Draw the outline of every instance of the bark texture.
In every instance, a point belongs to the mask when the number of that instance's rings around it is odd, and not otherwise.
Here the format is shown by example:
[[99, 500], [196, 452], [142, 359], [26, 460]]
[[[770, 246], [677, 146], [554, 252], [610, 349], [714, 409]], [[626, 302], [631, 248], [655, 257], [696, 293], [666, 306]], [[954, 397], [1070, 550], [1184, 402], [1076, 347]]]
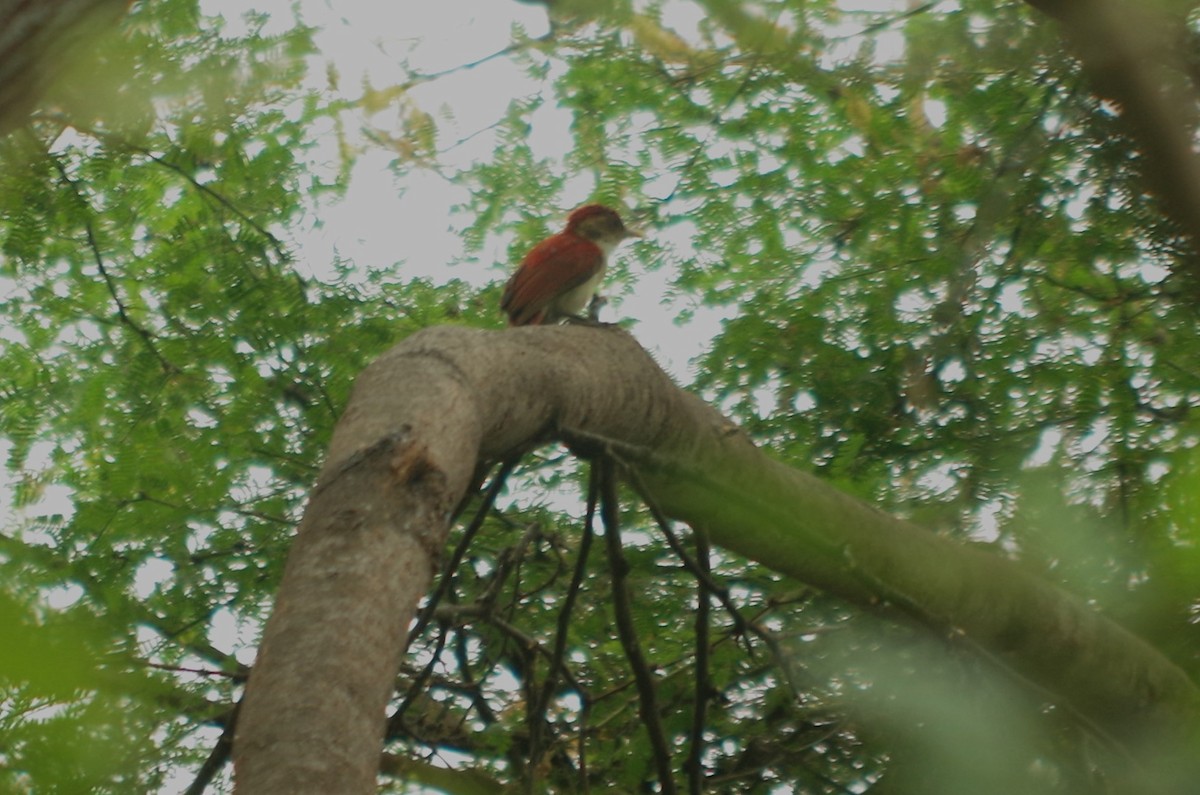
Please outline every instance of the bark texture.
[[955, 544], [893, 518], [765, 455], [735, 426], [699, 399], [677, 388], [631, 337], [618, 329], [534, 327], [495, 331], [438, 326], [415, 334], [378, 359], [360, 376], [301, 524], [242, 708], [234, 751], [238, 793], [364, 793], [374, 791], [387, 701], [417, 602], [428, 586], [447, 533], [449, 517], [480, 460], [494, 460], [534, 442], [560, 438], [584, 452], [606, 449], [630, 466], [667, 514], [706, 530], [714, 542], [872, 610], [897, 609], [940, 631], [961, 633], [1134, 749], [1143, 743], [1172, 742], [1198, 723], [1200, 696], [1188, 676], [1148, 645], [1075, 599], [999, 558]]
[[[1123, 127], [1144, 157], [1140, 164], [1147, 187], [1158, 196], [1167, 214], [1191, 240], [1194, 249], [1200, 252], [1200, 164], [1193, 143], [1196, 134], [1200, 64], [1196, 36], [1191, 33], [1187, 20], [1192, 4], [1168, 0], [1027, 0], [1028, 4], [1058, 21], [1064, 39], [1080, 60], [1097, 95], [1116, 104]], [[1200, 279], [1193, 257], [1191, 277]]]
[[0, 136], [23, 124], [54, 80], [66, 67], [87, 51], [91, 41], [97, 34], [111, 27], [125, 12], [132, 0], [0, 0]]

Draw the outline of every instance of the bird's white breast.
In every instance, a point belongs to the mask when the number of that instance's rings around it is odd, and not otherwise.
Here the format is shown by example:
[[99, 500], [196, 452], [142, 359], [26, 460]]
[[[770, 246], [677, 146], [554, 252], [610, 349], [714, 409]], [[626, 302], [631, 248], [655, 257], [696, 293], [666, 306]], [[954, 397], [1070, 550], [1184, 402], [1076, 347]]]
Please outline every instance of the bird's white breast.
[[607, 252], [601, 247], [605, 257], [594, 275], [585, 282], [572, 289], [565, 292], [557, 299], [555, 308], [559, 314], [567, 314], [581, 316], [587, 307], [598, 288], [606, 270], [607, 258]]
[[595, 238], [591, 241], [601, 250], [601, 265], [590, 278], [576, 287], [561, 294], [555, 302], [554, 311], [558, 315], [567, 314], [577, 316], [582, 316], [596, 293], [606, 271], [608, 258], [624, 238], [620, 236]]

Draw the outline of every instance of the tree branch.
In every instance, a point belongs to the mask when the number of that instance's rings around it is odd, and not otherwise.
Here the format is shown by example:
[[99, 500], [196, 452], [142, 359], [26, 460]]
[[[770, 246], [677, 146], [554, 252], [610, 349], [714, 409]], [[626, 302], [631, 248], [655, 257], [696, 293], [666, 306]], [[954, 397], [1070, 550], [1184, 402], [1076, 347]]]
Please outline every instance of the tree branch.
[[[711, 606], [708, 586], [703, 581], [697, 579], [697, 606], [695, 625], [696, 670], [693, 711], [689, 752], [685, 767], [687, 771], [690, 795], [702, 795], [705, 788], [705, 774], [703, 759], [705, 745], [704, 736], [707, 723], [707, 706], [713, 692], [709, 668], [709, 619]], [[709, 574], [711, 566], [709, 544], [702, 533], [697, 533], [695, 537], [697, 563], [705, 574]]]
[[636, 684], [639, 700], [639, 713], [650, 742], [661, 792], [671, 795], [676, 792], [670, 749], [664, 733], [657, 703], [656, 686], [654, 677], [641, 650], [638, 633], [633, 619], [628, 580], [628, 564], [624, 556], [621, 542], [619, 520], [619, 506], [613, 460], [605, 455], [595, 464], [600, 467], [601, 517], [605, 532], [604, 536], [610, 564], [611, 588], [614, 612], [618, 634]]
[[41, 101], [42, 96], [62, 73], [88, 56], [93, 44], [123, 17], [132, 0], [125, 0], [0, 0], [0, 137], [24, 124], [30, 111]]
[[553, 653], [537, 703], [531, 707], [530, 734], [530, 772], [539, 770], [540, 756], [543, 751], [543, 736], [545, 729], [545, 717], [549, 704], [558, 685], [560, 669], [564, 669], [570, 624], [573, 617], [574, 607], [580, 593], [594, 536], [594, 520], [597, 502], [598, 478], [598, 469], [594, 464], [589, 471], [589, 488], [583, 533], [570, 583], [558, 614]]
[[180, 368], [166, 358], [157, 347], [155, 336], [131, 317], [120, 295], [115, 281], [106, 266], [92, 220], [96, 213], [83, 194], [77, 181], [71, 178], [59, 157], [53, 154], [47, 155], [67, 187], [71, 190], [76, 204], [79, 208], [88, 246], [98, 270], [115, 305], [119, 321], [135, 332], [158, 361], [164, 372], [170, 374], [182, 372]]
[[[1194, 44], [1190, 41], [1186, 16], [1187, 4], [1176, 4], [1172, 10], [1167, 3], [1138, 0], [1027, 0], [1028, 4], [1057, 20], [1067, 42], [1080, 59], [1097, 95], [1118, 105], [1121, 121], [1143, 155], [1143, 175], [1150, 190], [1159, 195], [1166, 213], [1191, 240], [1194, 253], [1200, 253], [1200, 160], [1193, 147], [1197, 118], [1197, 89], [1187, 81], [1191, 66], [1187, 61]], [[1196, 256], [1190, 258], [1193, 280], [1200, 279]]]
[[739, 429], [698, 398], [677, 388], [628, 334], [614, 328], [532, 327], [493, 331], [437, 326], [412, 335], [364, 369], [333, 435], [328, 456], [295, 540], [242, 709], [234, 750], [238, 793], [373, 793], [387, 705], [415, 607], [428, 586], [453, 513], [481, 461], [497, 461], [559, 427], [565, 437], [602, 439], [634, 468], [664, 514], [691, 524], [715, 543], [862, 607], [887, 614], [891, 595], [900, 594], [935, 626], [952, 629], [1092, 720], [1137, 755], [1159, 762], [1164, 751], [1180, 762], [1188, 734], [1200, 724], [1200, 693], [1187, 676], [1160, 653], [1080, 600], [998, 556], [932, 535], [761, 453]]

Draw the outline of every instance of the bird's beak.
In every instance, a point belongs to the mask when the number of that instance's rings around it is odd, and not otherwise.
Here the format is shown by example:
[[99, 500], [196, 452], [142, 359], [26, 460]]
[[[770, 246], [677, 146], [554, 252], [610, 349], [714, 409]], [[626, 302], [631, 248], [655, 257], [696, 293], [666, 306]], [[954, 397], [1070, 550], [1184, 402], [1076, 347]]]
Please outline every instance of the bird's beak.
[[626, 238], [644, 238], [645, 234], [642, 230], [633, 228], [625, 227], [624, 233]]

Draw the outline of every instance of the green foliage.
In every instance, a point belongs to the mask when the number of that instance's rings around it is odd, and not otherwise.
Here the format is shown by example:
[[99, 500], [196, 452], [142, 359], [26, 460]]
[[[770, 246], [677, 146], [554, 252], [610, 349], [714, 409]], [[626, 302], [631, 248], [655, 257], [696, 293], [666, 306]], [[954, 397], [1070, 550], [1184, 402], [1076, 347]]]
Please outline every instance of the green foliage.
[[[512, 57], [543, 90], [514, 100], [496, 125], [493, 154], [452, 177], [471, 194], [460, 209], [465, 255], [500, 239], [514, 261], [577, 194], [633, 208], [653, 235], [637, 249], [647, 270], [665, 269], [680, 322], [720, 311], [691, 385], [742, 423], [772, 454], [943, 533], [987, 545], [1106, 608], [1196, 674], [1200, 468], [1192, 419], [1200, 362], [1192, 255], [1137, 181], [1137, 154], [1084, 83], [1051, 27], [1019, 5], [972, 0], [860, 15], [829, 2], [572, 5], [544, 39], [516, 31]], [[0, 141], [0, 430], [13, 499], [0, 540], [0, 789], [47, 792], [153, 792], [200, 767], [240, 692], [253, 642], [331, 430], [358, 370], [413, 329], [444, 322], [495, 323], [495, 287], [478, 290], [452, 279], [412, 280], [357, 262], [318, 263], [319, 279], [297, 263], [292, 244], [323, 196], [342, 192], [354, 149], [342, 137], [356, 105], [305, 87], [314, 32], [302, 25], [269, 36], [262, 16], [236, 37], [188, 0], [138, 4], [85, 79], [63, 82], [30, 126]], [[632, 495], [625, 495], [625, 549], [637, 628], [677, 771], [682, 771], [699, 703], [707, 709], [702, 760], [710, 791], [1093, 792], [1107, 769], [1101, 741], [964, 654], [956, 654], [717, 550], [712, 573], [736, 614], [699, 586]], [[394, 706], [404, 711], [387, 749], [412, 762], [452, 751], [471, 779], [540, 791], [649, 791], [658, 775], [611, 602], [612, 564], [596, 538], [577, 587], [585, 479], [564, 454], [544, 453], [517, 470], [403, 667]], [[405, 169], [437, 165], [436, 108], [417, 109], [404, 86], [368, 89], [358, 104], [368, 115], [393, 102], [405, 108], [402, 135], [375, 134]], [[546, 156], [531, 133], [554, 112], [568, 114], [573, 148], [565, 158]], [[334, 128], [342, 159], [330, 179], [310, 166], [318, 130]], [[700, 599], [709, 599], [707, 693], [695, 695]], [[615, 291], [632, 291], [638, 275], [618, 271]], [[564, 627], [562, 668], [551, 666]]]
[[155, 792], [179, 765], [194, 767], [209, 753], [200, 730], [226, 719], [245, 672], [213, 627], [227, 617], [258, 620], [278, 577], [300, 506], [353, 377], [376, 354], [411, 330], [458, 313], [463, 291], [453, 285], [402, 284], [384, 270], [354, 277], [344, 266], [326, 283], [300, 277], [285, 239], [317, 192], [342, 188], [322, 185], [306, 171], [314, 121], [330, 114], [326, 99], [301, 87], [312, 32], [299, 25], [283, 35], [262, 35], [263, 19], [253, 20], [247, 35], [229, 39], [190, 2], [140, 4], [104, 53], [121, 79], [101, 101], [79, 106], [67, 85], [31, 125], [0, 142], [0, 249], [4, 290], [0, 420], [13, 498], [0, 548], [6, 632], [0, 675], [5, 791], [74, 792]]

